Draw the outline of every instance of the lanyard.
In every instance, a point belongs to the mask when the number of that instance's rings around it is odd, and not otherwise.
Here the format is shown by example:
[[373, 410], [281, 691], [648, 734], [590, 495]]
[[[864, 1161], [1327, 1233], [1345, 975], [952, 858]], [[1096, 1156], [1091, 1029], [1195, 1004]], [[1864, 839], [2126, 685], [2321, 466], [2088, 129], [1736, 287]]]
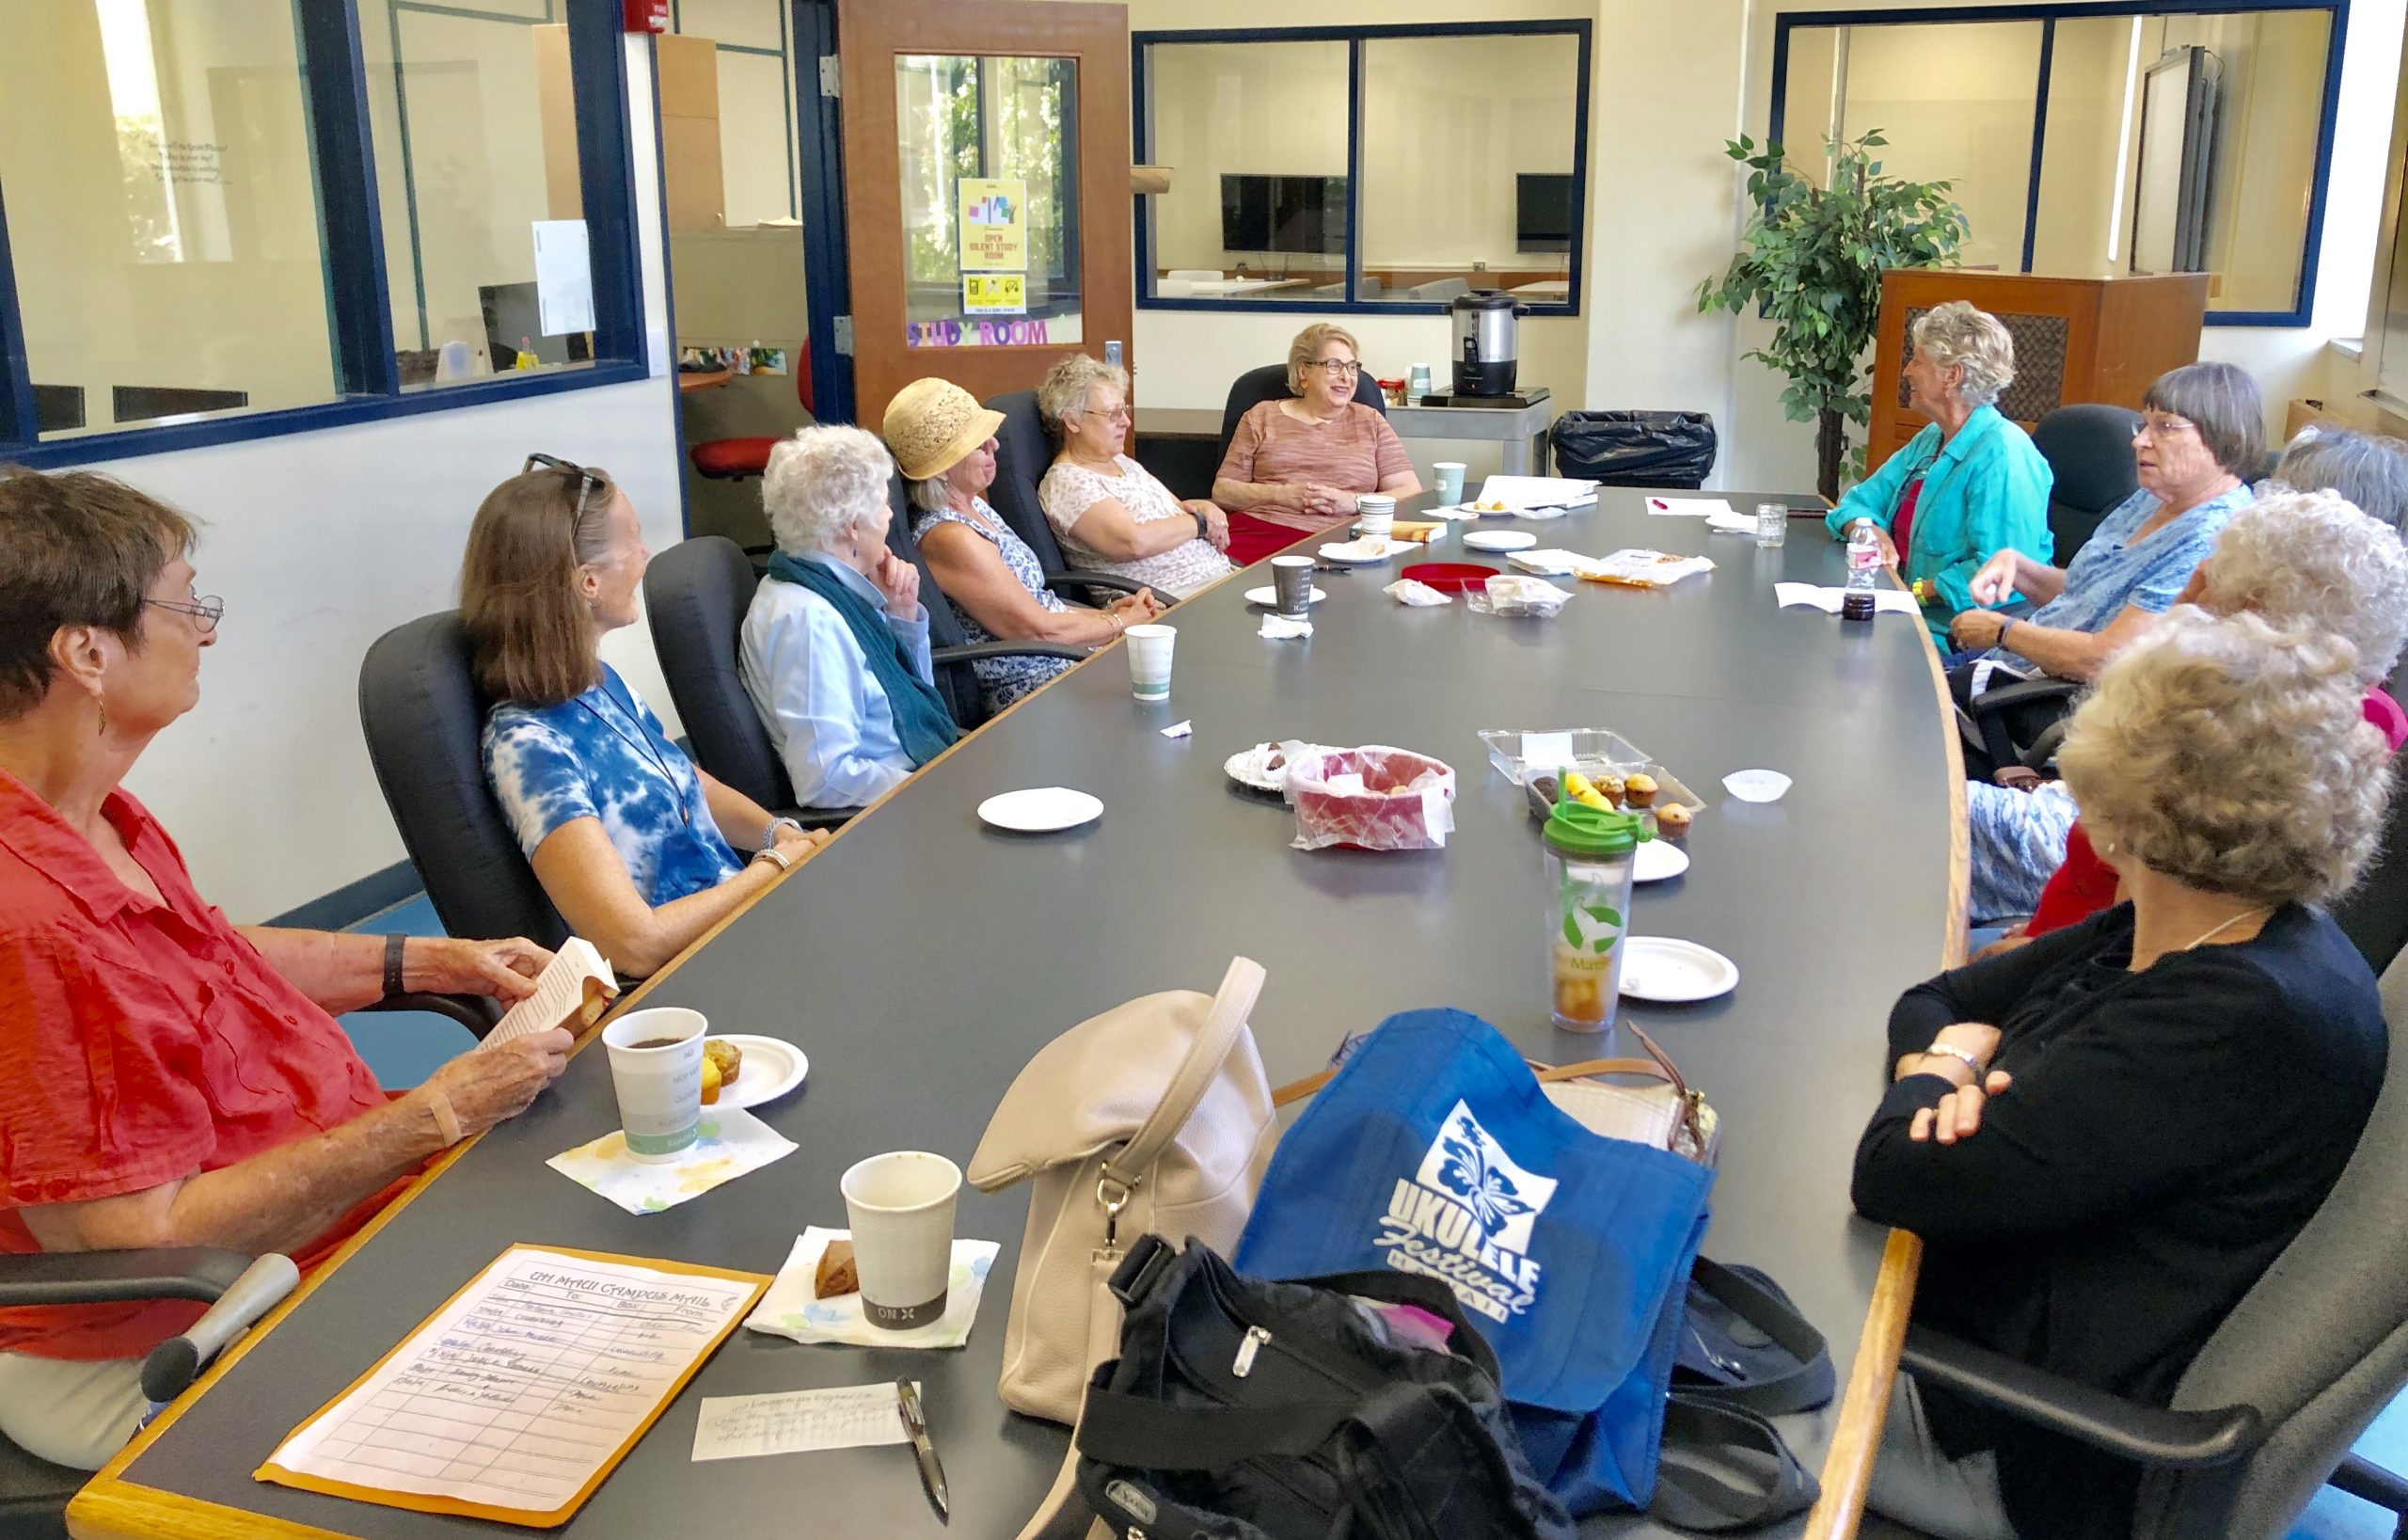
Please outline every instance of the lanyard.
[[[616, 722], [594, 707], [590, 701], [580, 697], [578, 704], [614, 734], [636, 748], [657, 769], [669, 791], [683, 824], [690, 827], [691, 819], [689, 802], [664, 760], [651, 743], [649, 734], [644, 731], [640, 718], [634, 719], [637, 732], [631, 736]], [[626, 709], [605, 679], [601, 688], [604, 695], [620, 710]]]

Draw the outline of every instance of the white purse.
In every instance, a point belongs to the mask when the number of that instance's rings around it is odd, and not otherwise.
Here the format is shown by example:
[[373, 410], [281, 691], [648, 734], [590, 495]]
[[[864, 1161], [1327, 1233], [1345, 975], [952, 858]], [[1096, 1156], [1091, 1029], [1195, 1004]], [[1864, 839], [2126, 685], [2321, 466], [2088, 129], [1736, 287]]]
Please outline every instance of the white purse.
[[1719, 1154], [1719, 1118], [1653, 1040], [1633, 1023], [1622, 1023], [1650, 1056], [1645, 1058], [1598, 1059], [1554, 1067], [1531, 1065], [1549, 1100], [1593, 1133], [1667, 1150], [1711, 1169]]

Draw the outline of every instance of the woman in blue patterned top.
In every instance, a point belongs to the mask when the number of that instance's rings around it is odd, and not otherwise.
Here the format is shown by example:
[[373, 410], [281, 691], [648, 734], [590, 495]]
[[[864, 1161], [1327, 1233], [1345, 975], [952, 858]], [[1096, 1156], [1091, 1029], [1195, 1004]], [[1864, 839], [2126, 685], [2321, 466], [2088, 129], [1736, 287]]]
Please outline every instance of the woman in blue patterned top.
[[593, 943], [627, 976], [649, 975], [818, 847], [828, 836], [771, 814], [693, 766], [620, 675], [598, 658], [602, 635], [637, 620], [637, 592], [649, 559], [633, 506], [604, 472], [539, 455], [483, 500], [470, 532], [462, 574], [462, 609], [480, 685], [495, 701], [482, 737], [486, 776], [543, 887], [571, 930]]
[[[924, 377], [900, 390], [884, 414], [884, 433], [917, 511], [911, 532], [970, 643], [1032, 641], [1091, 646], [1113, 641], [1130, 625], [1151, 621], [1164, 609], [1146, 589], [1100, 610], [1072, 606], [1047, 588], [1038, 555], [984, 500], [996, 476], [995, 429], [1003, 420], [960, 387], [941, 379]], [[987, 713], [998, 712], [1065, 671], [1071, 660], [1024, 655], [976, 659], [974, 664]]]
[[[1950, 634], [1956, 647], [1980, 654], [1950, 672], [1951, 688], [1960, 706], [1994, 688], [2044, 675], [2084, 682], [2174, 604], [2231, 514], [2254, 500], [2247, 482], [2265, 457], [2263, 407], [2250, 375], [2227, 362], [2203, 362], [2173, 370], [2156, 380], [2144, 398], [2142, 422], [2133, 438], [2139, 489], [2109, 515], [2065, 569], [2052, 566], [2009, 548], [1996, 553], [1971, 580], [1971, 596], [1979, 606], [2004, 603], [2019, 591], [2040, 605], [2025, 617], [1975, 608], [1956, 614]], [[2004, 766], [2005, 742], [2025, 743], [2070, 706], [2059, 701], [2040, 707], [2017, 707], [1979, 747], [1984, 764], [1968, 763], [1980, 779]]]

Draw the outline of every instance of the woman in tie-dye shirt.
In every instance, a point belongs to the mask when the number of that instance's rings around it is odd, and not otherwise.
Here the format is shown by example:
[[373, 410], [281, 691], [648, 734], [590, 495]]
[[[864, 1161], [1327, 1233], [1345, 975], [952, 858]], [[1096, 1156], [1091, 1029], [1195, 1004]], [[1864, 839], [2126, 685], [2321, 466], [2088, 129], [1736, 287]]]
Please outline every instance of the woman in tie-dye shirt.
[[602, 635], [637, 619], [636, 595], [649, 558], [633, 506], [604, 472], [537, 455], [483, 500], [471, 531], [462, 574], [462, 609], [481, 685], [495, 700], [482, 741], [487, 778], [547, 893], [572, 931], [594, 943], [625, 976], [649, 975], [827, 839], [770, 812], [695, 767], [625, 680], [597, 656]]

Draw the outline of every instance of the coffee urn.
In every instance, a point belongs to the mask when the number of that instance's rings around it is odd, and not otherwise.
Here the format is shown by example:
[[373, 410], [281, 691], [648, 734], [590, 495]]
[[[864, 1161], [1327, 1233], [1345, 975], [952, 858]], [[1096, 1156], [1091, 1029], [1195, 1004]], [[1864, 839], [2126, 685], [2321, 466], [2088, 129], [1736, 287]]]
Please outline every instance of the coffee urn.
[[1517, 317], [1522, 308], [1508, 294], [1491, 292], [1457, 295], [1450, 304], [1455, 350], [1453, 389], [1455, 396], [1492, 397], [1511, 395], [1515, 389], [1517, 360]]

